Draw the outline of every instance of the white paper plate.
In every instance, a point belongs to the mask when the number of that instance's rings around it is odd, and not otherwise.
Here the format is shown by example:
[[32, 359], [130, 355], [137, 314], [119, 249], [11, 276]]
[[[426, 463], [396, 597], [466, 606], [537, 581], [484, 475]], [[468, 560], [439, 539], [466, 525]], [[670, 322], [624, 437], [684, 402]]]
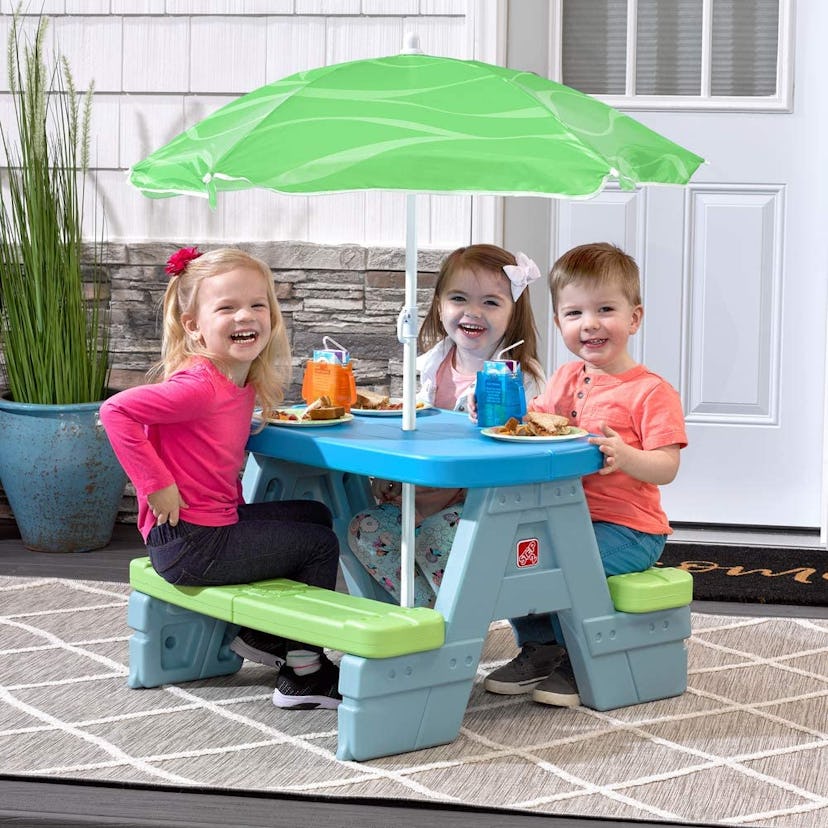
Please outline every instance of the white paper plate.
[[588, 432], [584, 429], [571, 426], [568, 434], [552, 436], [523, 436], [501, 433], [496, 430], [500, 427], [490, 427], [482, 429], [480, 433], [488, 437], [504, 441], [523, 442], [547, 442], [564, 441], [579, 438], [588, 435]]
[[[398, 409], [359, 409], [351, 406], [351, 412], [357, 416], [380, 417], [403, 417], [403, 412], [402, 408]], [[415, 408], [417, 413], [433, 408], [432, 404], [424, 403]], [[395, 403], [402, 402], [398, 398], [391, 398], [391, 402]]]
[[[349, 422], [354, 419], [352, 414], [347, 413], [342, 417], [334, 419], [320, 420], [302, 419], [292, 420], [270, 419], [267, 422], [272, 425], [290, 427], [318, 427], [333, 426]], [[305, 410], [304, 406], [294, 408], [278, 409], [280, 411], [301, 417]]]

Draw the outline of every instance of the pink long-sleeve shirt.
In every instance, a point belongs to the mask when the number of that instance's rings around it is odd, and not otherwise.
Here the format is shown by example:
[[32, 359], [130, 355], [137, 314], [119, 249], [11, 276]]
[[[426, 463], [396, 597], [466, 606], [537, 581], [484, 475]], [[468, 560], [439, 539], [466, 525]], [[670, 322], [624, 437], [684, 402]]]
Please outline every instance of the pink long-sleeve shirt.
[[156, 521], [147, 502], [147, 495], [175, 483], [187, 508], [181, 510], [180, 519], [205, 527], [229, 525], [238, 521], [237, 506], [243, 502], [239, 473], [244, 461], [245, 445], [250, 434], [255, 392], [252, 386], [238, 387], [216, 369], [209, 360], [200, 358], [161, 383], [139, 386], [118, 393], [102, 403], [100, 416], [115, 453], [136, 489], [138, 500], [138, 528], [145, 541]]

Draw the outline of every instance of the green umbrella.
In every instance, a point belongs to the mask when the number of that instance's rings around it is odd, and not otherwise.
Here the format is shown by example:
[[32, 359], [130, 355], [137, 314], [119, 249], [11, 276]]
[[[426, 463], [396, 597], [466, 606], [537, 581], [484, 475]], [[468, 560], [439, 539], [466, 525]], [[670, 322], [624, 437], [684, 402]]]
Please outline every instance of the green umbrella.
[[[587, 197], [599, 192], [610, 178], [627, 190], [646, 183], [686, 184], [703, 159], [593, 97], [528, 72], [477, 62], [421, 54], [413, 37], [400, 55], [342, 63], [302, 72], [263, 86], [225, 105], [132, 167], [129, 182], [151, 198], [188, 194], [204, 197], [214, 206], [219, 192], [257, 187], [284, 193], [325, 193], [373, 189], [406, 191], [407, 201], [405, 306], [400, 313], [398, 335], [403, 345], [403, 429], [415, 429], [415, 364], [417, 335], [415, 193], [464, 193]], [[407, 536], [413, 537], [413, 486], [404, 486], [404, 561]]]
[[[376, 189], [423, 193], [531, 194], [564, 197], [587, 197], [598, 192], [609, 178], [627, 189], [643, 183], [686, 184], [703, 159], [594, 98], [534, 74], [478, 62], [420, 54], [414, 37], [401, 55], [331, 65], [296, 74], [254, 90], [213, 113], [131, 168], [129, 181], [148, 196], [199, 195], [215, 205], [218, 192], [258, 187], [285, 193], [316, 193]], [[413, 199], [409, 199], [406, 296], [401, 326], [405, 344], [416, 341], [416, 274]], [[405, 407], [404, 427], [414, 428], [413, 392], [411, 405]]]
[[202, 195], [214, 205], [218, 191], [261, 187], [285, 193], [318, 193], [373, 189], [430, 192], [554, 195], [563, 197], [592, 196], [612, 177], [627, 189], [643, 183], [685, 184], [703, 159], [594, 98], [534, 74], [477, 62], [415, 54], [343, 63], [302, 72], [254, 90], [213, 113], [131, 168], [130, 182], [148, 196]]

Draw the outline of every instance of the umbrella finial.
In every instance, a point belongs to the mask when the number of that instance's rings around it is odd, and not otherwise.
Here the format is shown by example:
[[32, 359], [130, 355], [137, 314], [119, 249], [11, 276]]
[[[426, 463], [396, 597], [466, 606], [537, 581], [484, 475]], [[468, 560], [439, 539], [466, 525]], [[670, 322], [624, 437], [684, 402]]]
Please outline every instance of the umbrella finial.
[[403, 47], [400, 52], [400, 54], [423, 54], [420, 45], [419, 35], [412, 32], [405, 32], [403, 39]]

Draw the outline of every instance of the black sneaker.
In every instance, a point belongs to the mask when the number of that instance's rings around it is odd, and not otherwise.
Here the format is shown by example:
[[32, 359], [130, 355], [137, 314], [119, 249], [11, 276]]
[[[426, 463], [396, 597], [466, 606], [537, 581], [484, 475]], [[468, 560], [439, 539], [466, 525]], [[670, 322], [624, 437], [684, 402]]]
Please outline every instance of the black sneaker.
[[484, 681], [484, 689], [492, 693], [514, 695], [532, 692], [537, 685], [550, 675], [565, 655], [565, 650], [555, 643], [541, 644], [534, 642], [527, 642], [516, 657], [506, 664], [490, 673]]
[[271, 667], [280, 668], [284, 665], [287, 651], [286, 643], [283, 638], [249, 628], [241, 628], [234, 639], [230, 644], [230, 649], [238, 655], [248, 660]]
[[334, 709], [338, 707], [341, 701], [341, 696], [338, 691], [339, 669], [322, 653], [320, 669], [314, 673], [298, 676], [293, 669], [285, 665], [278, 675], [273, 695], [273, 704], [279, 708], [305, 710], [321, 708]]
[[580, 699], [574, 674], [569, 657], [566, 654], [550, 675], [536, 686], [532, 694], [532, 699], [537, 702], [548, 705], [566, 707], [575, 707], [580, 705]]

